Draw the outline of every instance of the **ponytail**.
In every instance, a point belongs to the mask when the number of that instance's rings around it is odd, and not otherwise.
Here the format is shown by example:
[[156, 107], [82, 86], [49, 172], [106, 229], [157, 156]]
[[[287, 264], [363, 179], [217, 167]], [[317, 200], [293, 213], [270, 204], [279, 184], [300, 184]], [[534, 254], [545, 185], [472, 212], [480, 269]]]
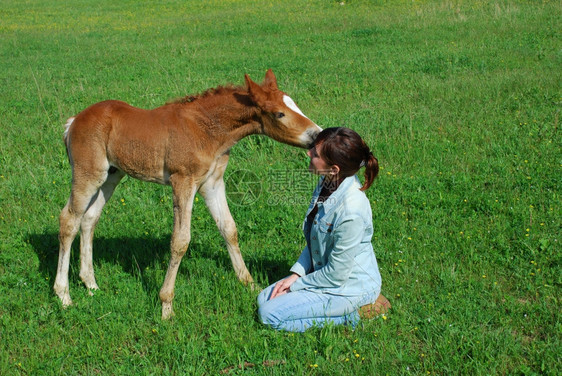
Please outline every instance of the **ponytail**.
[[367, 190], [372, 184], [374, 180], [377, 176], [379, 171], [379, 166], [377, 158], [376, 159], [370, 150], [364, 162], [365, 171], [364, 173], [365, 181], [363, 185], [359, 190], [363, 191]]

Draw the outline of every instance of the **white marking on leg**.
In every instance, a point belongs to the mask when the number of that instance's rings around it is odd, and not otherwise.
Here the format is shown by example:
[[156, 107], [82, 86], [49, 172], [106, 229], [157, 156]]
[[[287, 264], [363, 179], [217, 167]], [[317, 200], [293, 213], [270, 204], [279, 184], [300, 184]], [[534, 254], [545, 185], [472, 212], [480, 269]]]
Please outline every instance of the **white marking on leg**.
[[61, 301], [64, 308], [72, 304], [72, 301], [69, 294], [69, 282], [68, 277], [70, 257], [70, 250], [72, 242], [78, 231], [80, 219], [73, 215], [69, 209], [71, 205], [70, 199], [61, 212], [60, 219], [60, 229], [59, 240], [60, 238], [59, 254], [57, 270], [54, 286], [54, 290]]
[[239, 280], [246, 284], [252, 284], [253, 280], [245, 264], [239, 248], [238, 237], [236, 225], [228, 207], [225, 191], [223, 176], [226, 166], [227, 158], [223, 166], [218, 167], [203, 185], [201, 186], [199, 191], [202, 195], [211, 214], [215, 221], [220, 232], [227, 244], [227, 249], [236, 274]]
[[[106, 181], [102, 186], [95, 199], [90, 205], [83, 217], [81, 223], [80, 250], [80, 277], [89, 290], [95, 290], [99, 289], [95, 279], [93, 265], [93, 256], [92, 258], [94, 229], [101, 215], [103, 208], [112, 195], [115, 189], [125, 174], [122, 171], [119, 170], [109, 175]], [[89, 295], [93, 295], [91, 291]]]

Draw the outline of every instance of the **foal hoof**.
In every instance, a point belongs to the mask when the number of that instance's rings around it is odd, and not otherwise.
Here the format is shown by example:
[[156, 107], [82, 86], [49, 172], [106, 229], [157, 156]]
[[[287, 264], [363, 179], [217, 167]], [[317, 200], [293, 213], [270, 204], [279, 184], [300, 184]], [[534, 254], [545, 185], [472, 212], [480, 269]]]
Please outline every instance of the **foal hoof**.
[[67, 308], [69, 306], [73, 304], [69, 294], [68, 288], [62, 288], [55, 286], [54, 289], [55, 293], [59, 298], [62, 304], [63, 308]]
[[95, 281], [94, 282], [84, 283], [87, 289], [91, 291], [92, 290], [99, 290], [99, 287]]
[[254, 292], [256, 291], [260, 291], [262, 290], [261, 286], [257, 283], [253, 281], [247, 284], [247, 285], [250, 289], [250, 290]]
[[65, 295], [67, 296], [59, 296], [60, 299], [62, 304], [62, 307], [65, 309], [72, 305], [73, 303], [69, 295]]
[[239, 281], [242, 282], [243, 285], [249, 287], [253, 291], [257, 291], [255, 290], [259, 289], [259, 285], [253, 280], [252, 276], [249, 273], [242, 276], [238, 276]]

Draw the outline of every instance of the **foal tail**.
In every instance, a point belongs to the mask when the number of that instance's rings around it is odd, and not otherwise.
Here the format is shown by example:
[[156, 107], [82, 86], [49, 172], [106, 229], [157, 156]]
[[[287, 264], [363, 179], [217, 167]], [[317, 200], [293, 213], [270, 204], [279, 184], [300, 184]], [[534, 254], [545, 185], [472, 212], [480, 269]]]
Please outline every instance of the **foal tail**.
[[70, 117], [67, 121], [64, 126], [65, 128], [63, 135], [63, 140], [65, 144], [67, 147], [68, 149], [68, 139], [69, 129], [75, 119], [75, 117]]
[[69, 160], [72, 165], [72, 161], [69, 146], [69, 131], [70, 127], [74, 121], [76, 117], [70, 117], [67, 121], [64, 126], [65, 128], [63, 135], [63, 139]]

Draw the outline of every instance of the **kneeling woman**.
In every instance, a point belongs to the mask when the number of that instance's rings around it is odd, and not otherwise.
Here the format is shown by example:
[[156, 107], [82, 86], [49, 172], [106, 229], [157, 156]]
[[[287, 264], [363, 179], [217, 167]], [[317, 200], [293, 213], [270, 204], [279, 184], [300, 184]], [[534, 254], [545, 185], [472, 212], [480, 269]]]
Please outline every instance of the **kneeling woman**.
[[[381, 278], [371, 242], [373, 231], [371, 207], [364, 191], [370, 187], [378, 172], [378, 162], [366, 144], [356, 132], [347, 128], [328, 128], [321, 132], [307, 153], [310, 158], [309, 170], [321, 176], [315, 191], [303, 225], [306, 245], [298, 260], [290, 270], [292, 274], [263, 290], [258, 297], [259, 315], [263, 323], [276, 329], [301, 332], [312, 326], [320, 327], [329, 323], [355, 325], [361, 317], [371, 317], [389, 308], [389, 302], [381, 294]], [[361, 184], [356, 174], [363, 165], [365, 169], [365, 183]]]

